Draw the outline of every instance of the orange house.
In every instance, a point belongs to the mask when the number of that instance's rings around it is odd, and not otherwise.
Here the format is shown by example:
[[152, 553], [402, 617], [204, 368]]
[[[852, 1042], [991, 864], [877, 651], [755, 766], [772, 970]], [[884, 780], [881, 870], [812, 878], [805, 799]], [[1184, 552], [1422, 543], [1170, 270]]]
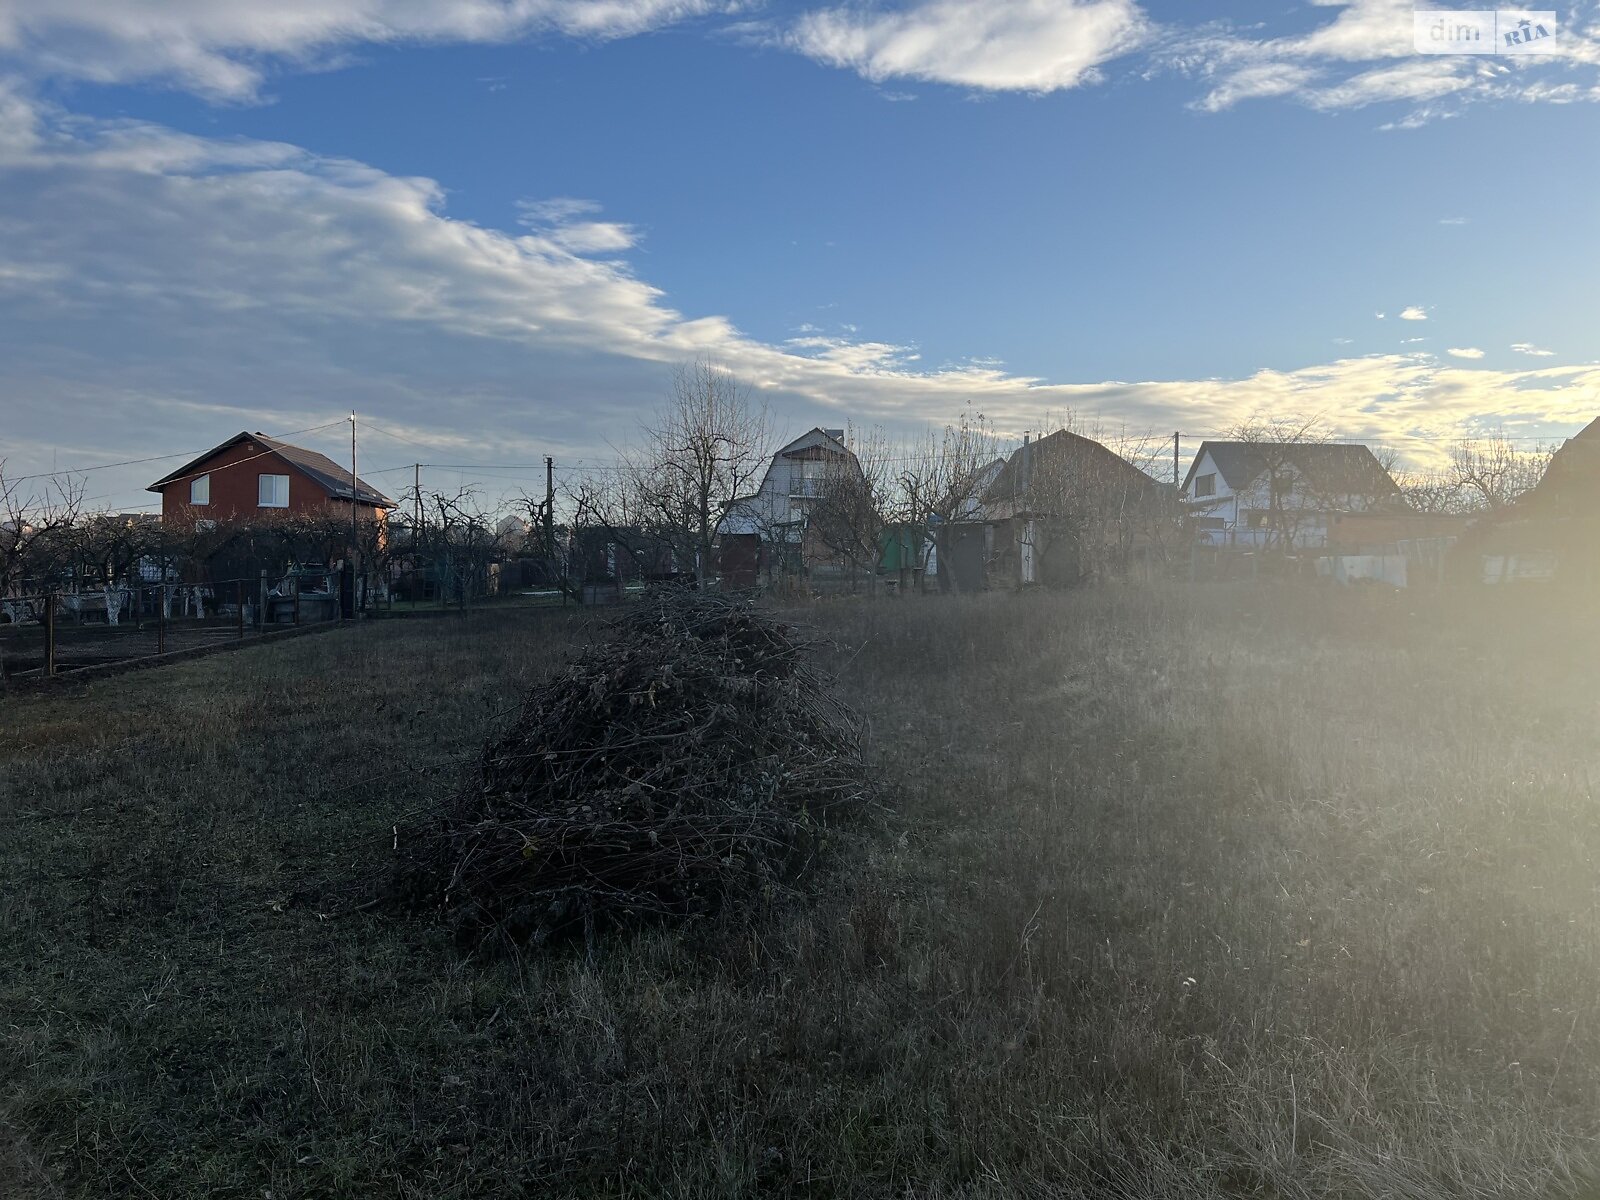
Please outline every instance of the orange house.
[[304, 513], [331, 509], [349, 515], [348, 505], [354, 502], [358, 519], [381, 521], [394, 502], [321, 453], [254, 433], [242, 432], [153, 484], [147, 490], [162, 494], [162, 522], [181, 523], [197, 520], [220, 521], [288, 513]]

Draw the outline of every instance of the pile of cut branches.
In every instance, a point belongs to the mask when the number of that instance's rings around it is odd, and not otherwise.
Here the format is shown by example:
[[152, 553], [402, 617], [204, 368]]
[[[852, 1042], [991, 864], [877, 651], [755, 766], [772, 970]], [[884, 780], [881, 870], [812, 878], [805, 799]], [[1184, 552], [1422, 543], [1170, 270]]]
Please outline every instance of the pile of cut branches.
[[541, 941], [577, 922], [699, 914], [788, 888], [817, 848], [823, 826], [841, 807], [859, 806], [867, 796], [856, 720], [812, 664], [809, 648], [793, 628], [739, 599], [685, 591], [661, 593], [612, 623], [609, 636], [588, 647], [561, 673], [529, 693], [509, 731], [488, 746], [473, 777], [443, 809], [396, 839], [397, 864], [385, 898], [393, 905], [448, 914], [464, 938], [498, 930], [517, 940]]

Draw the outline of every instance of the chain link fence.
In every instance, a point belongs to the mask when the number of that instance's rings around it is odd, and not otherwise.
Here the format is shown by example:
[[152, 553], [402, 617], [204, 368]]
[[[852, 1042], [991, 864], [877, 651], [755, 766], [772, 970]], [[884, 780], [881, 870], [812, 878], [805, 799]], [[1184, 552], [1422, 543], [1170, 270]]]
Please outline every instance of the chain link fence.
[[96, 590], [62, 591], [0, 598], [0, 681], [40, 679], [223, 644], [256, 639], [294, 627], [336, 623], [349, 611], [349, 581], [336, 570], [318, 568], [294, 571], [273, 581], [262, 575], [197, 583], [133, 583]]

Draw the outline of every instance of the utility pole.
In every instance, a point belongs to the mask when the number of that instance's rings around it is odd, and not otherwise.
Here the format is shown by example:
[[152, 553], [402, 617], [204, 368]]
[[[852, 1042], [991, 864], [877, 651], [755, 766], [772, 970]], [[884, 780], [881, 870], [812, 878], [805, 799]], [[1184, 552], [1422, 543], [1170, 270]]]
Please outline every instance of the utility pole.
[[357, 415], [353, 408], [350, 415], [351, 431], [351, 546], [347, 559], [350, 570], [351, 604], [351, 617], [356, 615], [358, 598], [356, 571], [356, 564], [359, 541], [357, 510], [358, 488], [357, 465]]
[[553, 456], [546, 455], [544, 460], [546, 468], [546, 495], [544, 507], [544, 535], [547, 557], [553, 562], [555, 555], [555, 547], [553, 531], [553, 502], [554, 496], [553, 473]]
[[1181, 432], [1175, 431], [1173, 435], [1173, 479], [1175, 488], [1181, 487], [1180, 470], [1179, 466], [1180, 458], [1180, 444]]

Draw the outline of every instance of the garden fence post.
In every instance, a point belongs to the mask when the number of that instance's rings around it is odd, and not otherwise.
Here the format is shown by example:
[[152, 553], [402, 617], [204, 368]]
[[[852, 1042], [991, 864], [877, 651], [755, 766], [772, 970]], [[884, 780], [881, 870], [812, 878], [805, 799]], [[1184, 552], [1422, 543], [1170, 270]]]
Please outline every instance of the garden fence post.
[[295, 573], [292, 577], [292, 621], [294, 625], [298, 626], [300, 622], [300, 580], [299, 575]]
[[245, 610], [245, 596], [242, 579], [236, 582], [237, 620], [237, 631], [239, 640], [244, 640], [246, 633]]
[[267, 572], [263, 568], [259, 575], [259, 588], [257, 614], [257, 622], [258, 630], [264, 633], [268, 617], [267, 609], [268, 605], [268, 595]]
[[157, 654], [165, 653], [166, 645], [166, 625], [168, 601], [168, 585], [164, 580], [160, 586], [157, 610]]
[[53, 590], [45, 595], [44, 626], [44, 649], [43, 672], [46, 677], [54, 677], [56, 673], [56, 610], [57, 597]]

